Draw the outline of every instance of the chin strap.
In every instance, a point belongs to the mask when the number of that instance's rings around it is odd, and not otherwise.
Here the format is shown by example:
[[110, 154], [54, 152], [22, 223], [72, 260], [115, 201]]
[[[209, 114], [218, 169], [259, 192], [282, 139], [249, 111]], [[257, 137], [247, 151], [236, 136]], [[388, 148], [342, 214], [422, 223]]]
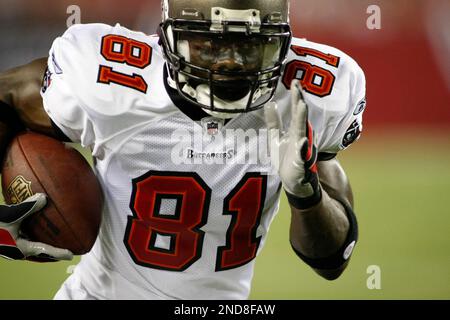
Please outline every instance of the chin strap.
[[[187, 78], [183, 75], [179, 74], [179, 81], [183, 92], [201, 104], [208, 105], [210, 104], [210, 87], [206, 84], [201, 84], [194, 88], [187, 82]], [[228, 101], [215, 96], [214, 101], [215, 107], [219, 109], [231, 110], [240, 109], [245, 109], [246, 107], [251, 93], [249, 92], [246, 96], [241, 99], [234, 101]], [[229, 119], [236, 117], [240, 113], [231, 113], [212, 111], [205, 108], [201, 108], [206, 112], [211, 115], [218, 118]], [[270, 94], [270, 88], [265, 86], [257, 89], [254, 94], [252, 99], [252, 103], [256, 102], [261, 97], [267, 94]], [[166, 67], [168, 72], [167, 81], [170, 87], [177, 90], [177, 86], [176, 82], [172, 77], [168, 64]]]
[[[198, 85], [195, 89], [186, 82], [185, 81], [183, 86], [182, 91], [197, 101], [202, 104], [209, 105], [210, 103], [210, 87], [206, 84], [202, 84]], [[249, 92], [246, 96], [241, 99], [233, 101], [225, 100], [215, 96], [214, 101], [215, 107], [219, 109], [231, 110], [240, 109], [245, 109], [246, 107], [251, 93]], [[251, 103], [255, 102], [261, 97], [266, 94], [270, 93], [270, 89], [267, 87], [259, 87], [255, 92], [252, 99]]]
[[[187, 82], [183, 87], [183, 92], [190, 96], [194, 99], [201, 104], [206, 105], [210, 105], [210, 89], [208, 85], [204, 84], [198, 85], [195, 89], [191, 87]], [[244, 109], [247, 105], [250, 94], [249, 92], [244, 98], [234, 101], [228, 101], [221, 99], [216, 96], [214, 98], [214, 104], [216, 108], [230, 110], [240, 109]], [[235, 117], [239, 115], [239, 113], [230, 113], [213, 111], [205, 108], [203, 108], [204, 111], [212, 116], [223, 119], [230, 119]]]

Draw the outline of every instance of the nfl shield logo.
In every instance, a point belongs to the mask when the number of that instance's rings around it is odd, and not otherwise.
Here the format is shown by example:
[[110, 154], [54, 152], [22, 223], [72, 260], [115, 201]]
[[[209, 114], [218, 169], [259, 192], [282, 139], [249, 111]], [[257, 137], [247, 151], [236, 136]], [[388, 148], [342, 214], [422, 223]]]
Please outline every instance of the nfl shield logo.
[[218, 122], [211, 121], [213, 122], [208, 122], [206, 125], [207, 129], [207, 133], [212, 136], [217, 134], [219, 129], [219, 126]]
[[220, 133], [224, 125], [224, 120], [212, 117], [202, 118], [201, 122], [203, 133], [206, 136], [204, 137], [208, 137], [212, 140], [214, 140], [216, 136]]
[[26, 180], [23, 176], [20, 175], [15, 177], [13, 181], [10, 184], [7, 189], [7, 195], [9, 198], [11, 203], [16, 204], [21, 202], [33, 195], [33, 192], [31, 188], [31, 181]]

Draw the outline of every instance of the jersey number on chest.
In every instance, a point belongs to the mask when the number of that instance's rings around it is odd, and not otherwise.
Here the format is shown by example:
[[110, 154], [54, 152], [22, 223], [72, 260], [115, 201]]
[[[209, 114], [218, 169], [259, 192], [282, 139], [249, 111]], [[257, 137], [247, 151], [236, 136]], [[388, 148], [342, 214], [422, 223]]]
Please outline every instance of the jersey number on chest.
[[[167, 172], [159, 172], [151, 171], [145, 175], [133, 180], [133, 190], [130, 206], [134, 216], [129, 216], [124, 242], [134, 262], [140, 265], [153, 268], [176, 271], [184, 271], [201, 257], [205, 233], [201, 229], [207, 222], [211, 197], [211, 190], [201, 178], [195, 173]], [[231, 216], [231, 221], [226, 233], [226, 244], [217, 248], [216, 265], [214, 270], [219, 271], [235, 268], [243, 265], [255, 258], [261, 238], [256, 236], [257, 231], [263, 210], [267, 185], [267, 177], [256, 173], [247, 173], [225, 198], [223, 204], [223, 214]], [[174, 212], [167, 213], [161, 210], [161, 203], [168, 200], [176, 203]], [[157, 245], [158, 240], [165, 236], [170, 246], [163, 248]]]

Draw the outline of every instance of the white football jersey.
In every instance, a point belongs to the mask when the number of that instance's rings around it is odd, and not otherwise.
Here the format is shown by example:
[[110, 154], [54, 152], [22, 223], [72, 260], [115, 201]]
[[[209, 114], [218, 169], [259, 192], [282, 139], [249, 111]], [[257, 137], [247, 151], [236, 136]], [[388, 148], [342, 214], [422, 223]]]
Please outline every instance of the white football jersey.
[[[243, 114], [227, 122], [210, 117], [195, 122], [176, 106], [166, 90], [164, 75], [165, 63], [157, 37], [129, 30], [119, 25], [90, 24], [73, 26], [54, 42], [49, 55], [47, 76], [42, 91], [45, 110], [56, 125], [72, 140], [90, 148], [94, 157], [95, 169], [106, 198], [100, 234], [91, 252], [83, 256], [72, 277], [77, 277], [89, 294], [97, 299], [246, 299], [249, 294], [255, 258], [263, 247], [270, 224], [277, 212], [281, 190], [280, 180], [272, 168], [266, 152], [264, 110]], [[363, 72], [354, 60], [339, 50], [302, 39], [293, 39], [289, 60], [274, 99], [278, 104], [286, 129], [290, 120], [290, 82], [295, 78], [301, 79], [319, 152], [336, 153], [345, 148], [358, 137], [362, 127], [362, 115], [365, 104], [365, 81]]]

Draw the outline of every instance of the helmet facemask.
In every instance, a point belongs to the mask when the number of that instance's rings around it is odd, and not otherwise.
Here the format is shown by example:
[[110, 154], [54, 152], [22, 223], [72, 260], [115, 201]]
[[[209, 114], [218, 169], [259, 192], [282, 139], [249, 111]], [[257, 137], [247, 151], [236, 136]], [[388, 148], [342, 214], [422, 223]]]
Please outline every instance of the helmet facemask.
[[202, 14], [195, 10], [183, 10], [186, 17], [182, 19], [166, 18], [161, 27], [161, 40], [174, 82], [181, 96], [199, 106], [212, 115], [224, 118], [230, 118], [240, 113], [252, 111], [260, 108], [272, 98], [275, 92], [289, 46], [291, 37], [289, 23], [283, 23], [279, 15], [275, 13], [266, 17], [261, 22], [260, 13], [257, 9], [243, 10], [230, 10], [222, 8], [212, 7], [210, 20], [202, 19]]

